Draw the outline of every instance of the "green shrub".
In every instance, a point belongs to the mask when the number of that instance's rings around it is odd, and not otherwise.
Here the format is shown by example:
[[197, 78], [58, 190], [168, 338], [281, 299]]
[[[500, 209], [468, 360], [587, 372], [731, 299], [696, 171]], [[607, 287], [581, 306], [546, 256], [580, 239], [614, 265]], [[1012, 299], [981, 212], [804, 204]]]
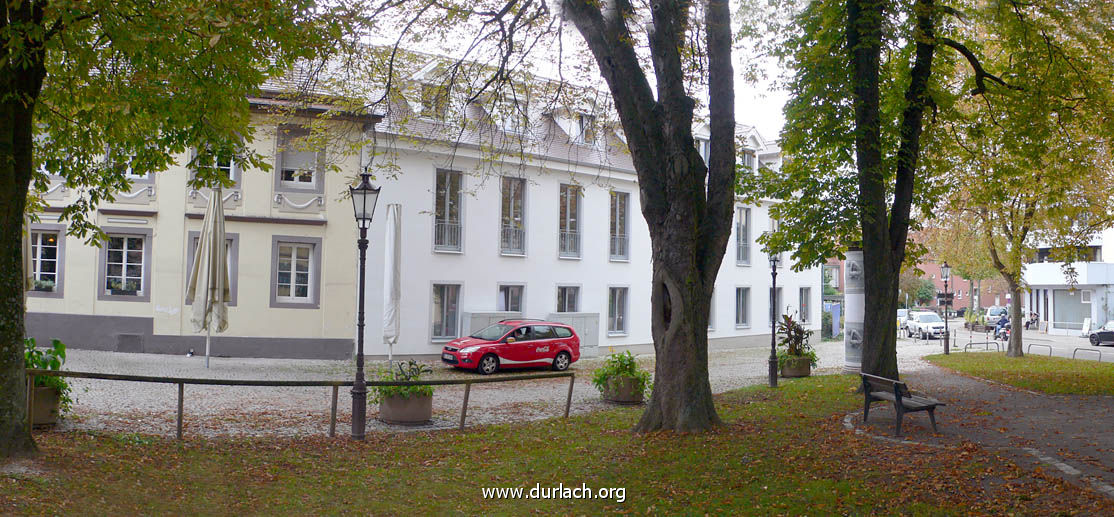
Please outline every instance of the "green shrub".
[[817, 356], [812, 346], [808, 341], [813, 331], [807, 330], [789, 314], [784, 314], [777, 327], [777, 332], [785, 336], [779, 342], [777, 355], [779, 367], [783, 367], [788, 360], [804, 357], [808, 358], [812, 367], [817, 366]]
[[[66, 347], [59, 339], [53, 339], [51, 348], [42, 350], [38, 349], [34, 338], [25, 338], [25, 369], [31, 369], [60, 370], [66, 359]], [[35, 387], [50, 387], [55, 389], [59, 395], [61, 413], [69, 413], [73, 401], [70, 396], [71, 388], [65, 378], [54, 376], [35, 376]]]
[[831, 339], [833, 336], [833, 320], [832, 313], [826, 311], [822, 312], [821, 331], [821, 339]]
[[[381, 381], [419, 381], [423, 375], [432, 373], [432, 367], [412, 360], [405, 363], [397, 363], [397, 370], [387, 367], [381, 368], [374, 378]], [[378, 403], [386, 398], [395, 397], [409, 398], [414, 397], [431, 396], [434, 392], [432, 385], [419, 385], [415, 386], [373, 386], [368, 395], [371, 402]]]
[[634, 357], [628, 350], [620, 354], [612, 354], [605, 361], [603, 366], [593, 371], [592, 382], [603, 395], [613, 378], [630, 378], [635, 380], [636, 390], [647, 393], [652, 389], [651, 374], [639, 368]]

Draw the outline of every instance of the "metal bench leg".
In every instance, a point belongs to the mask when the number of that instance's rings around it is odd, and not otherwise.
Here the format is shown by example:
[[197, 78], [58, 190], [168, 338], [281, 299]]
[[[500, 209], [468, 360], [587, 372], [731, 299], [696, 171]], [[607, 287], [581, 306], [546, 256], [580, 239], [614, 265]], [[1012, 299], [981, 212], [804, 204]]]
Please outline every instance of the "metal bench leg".
[[899, 402], [895, 404], [895, 411], [896, 415], [895, 426], [895, 437], [902, 437], [902, 422], [904, 413], [903, 408]]
[[864, 411], [863, 422], [866, 423], [868, 418], [871, 401], [868, 394], [865, 399], [864, 406]]
[[930, 408], [929, 410], [928, 408], [928, 413], [933, 430], [934, 433], [938, 433], [938, 432], [934, 416], [934, 408]]

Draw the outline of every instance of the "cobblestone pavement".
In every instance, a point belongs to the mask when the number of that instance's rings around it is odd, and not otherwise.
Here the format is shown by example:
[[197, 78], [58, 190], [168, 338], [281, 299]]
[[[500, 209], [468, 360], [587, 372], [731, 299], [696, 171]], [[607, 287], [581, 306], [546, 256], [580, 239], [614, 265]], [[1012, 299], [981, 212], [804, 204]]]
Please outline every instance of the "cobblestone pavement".
[[[249, 435], [306, 435], [327, 433], [331, 388], [277, 388], [186, 385], [184, 394], [185, 430], [186, 436]], [[213, 357], [209, 369], [204, 368], [204, 357], [117, 353], [70, 349], [67, 370], [174, 377], [282, 380], [350, 380], [354, 373], [354, 361], [320, 361]], [[177, 385], [82, 379], [73, 379], [75, 402], [72, 413], [58, 429], [85, 429], [172, 435], [175, 431]], [[468, 425], [489, 424], [546, 418], [562, 414], [568, 387], [566, 378], [474, 385], [469, 396]], [[710, 382], [715, 393], [766, 382], [769, 349], [762, 347], [710, 350]], [[464, 386], [438, 387], [434, 399], [434, 422], [429, 426], [402, 428], [378, 423], [376, 404], [369, 404], [369, 430], [421, 430], [453, 427], [458, 424]], [[607, 407], [590, 381], [591, 371], [601, 363], [603, 358], [588, 358], [572, 365], [576, 375], [571, 413], [584, 413]], [[842, 368], [843, 346], [840, 342], [823, 342], [817, 346], [820, 359], [818, 373], [837, 373]], [[939, 346], [902, 340], [899, 348], [903, 371], [923, 367], [919, 357], [937, 350]], [[338, 433], [345, 433], [350, 425], [351, 397], [343, 387], [338, 401]], [[451, 369], [439, 363], [432, 363], [435, 378], [474, 378], [474, 373]], [[651, 353], [637, 356], [641, 365], [652, 370], [654, 358]], [[368, 372], [382, 366], [383, 362], [368, 362]]]

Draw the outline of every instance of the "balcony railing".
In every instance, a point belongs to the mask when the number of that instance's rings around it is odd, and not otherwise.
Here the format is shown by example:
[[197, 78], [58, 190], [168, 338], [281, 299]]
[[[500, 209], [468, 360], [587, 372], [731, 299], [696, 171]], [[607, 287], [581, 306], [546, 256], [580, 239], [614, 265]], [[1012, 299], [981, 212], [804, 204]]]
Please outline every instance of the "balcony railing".
[[580, 257], [580, 240], [579, 233], [574, 231], [560, 231], [559, 236], [559, 255], [562, 257]]
[[611, 235], [610, 240], [610, 259], [627, 260], [629, 257], [629, 243], [627, 235]]
[[525, 254], [525, 229], [513, 226], [503, 226], [501, 230], [501, 237], [500, 244], [502, 253], [511, 254]]
[[436, 250], [457, 251], [461, 251], [461, 226], [458, 222], [439, 221], [435, 222], [434, 241], [434, 246]]

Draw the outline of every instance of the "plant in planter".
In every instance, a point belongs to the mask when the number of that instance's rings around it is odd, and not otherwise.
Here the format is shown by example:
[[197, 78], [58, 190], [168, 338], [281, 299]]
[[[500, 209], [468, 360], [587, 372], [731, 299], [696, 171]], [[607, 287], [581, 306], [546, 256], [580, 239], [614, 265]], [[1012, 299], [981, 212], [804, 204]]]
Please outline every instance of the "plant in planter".
[[43, 292], [54, 292], [55, 288], [55, 282], [51, 280], [36, 279], [34, 280], [33, 289], [34, 291]]
[[811, 373], [811, 367], [815, 367], [817, 363], [817, 356], [809, 341], [812, 331], [805, 328], [789, 314], [785, 314], [777, 327], [777, 332], [784, 336], [779, 343], [777, 357], [782, 377], [808, 377]]
[[631, 352], [627, 351], [621, 354], [614, 354], [609, 356], [602, 367], [594, 370], [592, 382], [597, 388], [605, 400], [622, 404], [641, 404], [645, 395], [651, 388], [651, 374], [639, 368]]
[[[416, 386], [373, 386], [369, 394], [371, 401], [379, 404], [379, 420], [390, 424], [417, 425], [428, 423], [432, 418], [432, 403], [433, 387], [429, 385], [418, 385]], [[433, 373], [430, 366], [411, 360], [406, 363], [397, 363], [397, 370], [386, 368], [381, 369], [377, 376], [379, 381], [419, 381], [423, 375]]]
[[[34, 403], [31, 416], [33, 425], [51, 425], [56, 423], [58, 418], [61, 414], [69, 412], [72, 402], [70, 395], [72, 389], [63, 377], [47, 376], [35, 376], [35, 383]], [[66, 346], [60, 341], [56, 339], [52, 340], [52, 348], [42, 350], [38, 349], [34, 338], [25, 338], [25, 368], [32, 369], [60, 370], [66, 358]]]
[[110, 280], [108, 284], [110, 294], [115, 295], [124, 295], [133, 296], [138, 294], [138, 290], [133, 288], [136, 287], [130, 282], [125, 286], [120, 280]]

